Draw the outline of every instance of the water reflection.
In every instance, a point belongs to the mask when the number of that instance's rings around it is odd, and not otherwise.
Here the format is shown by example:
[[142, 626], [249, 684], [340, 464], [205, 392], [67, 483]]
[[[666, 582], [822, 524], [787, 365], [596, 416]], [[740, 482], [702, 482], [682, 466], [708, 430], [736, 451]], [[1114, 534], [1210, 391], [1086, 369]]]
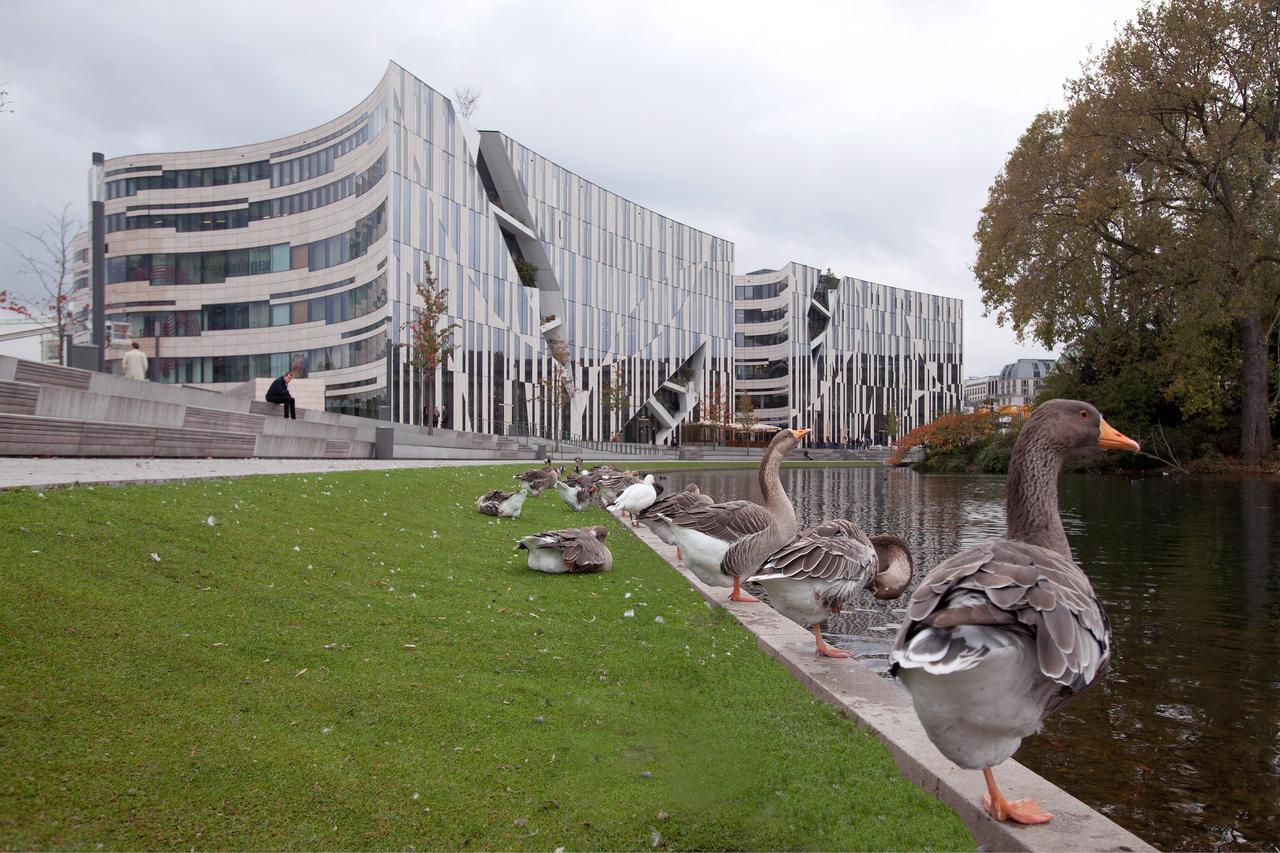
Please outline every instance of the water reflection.
[[[1061, 481], [1062, 518], [1078, 561], [1085, 567], [1110, 616], [1115, 637], [1112, 669], [1099, 685], [1047, 722], [1043, 735], [1026, 740], [1017, 758], [1159, 847], [1169, 849], [1273, 849], [1280, 845], [1280, 632], [1280, 559], [1272, 545], [1280, 531], [1280, 483], [1263, 479], [1116, 478], [1067, 475]], [[912, 545], [920, 574], [960, 548], [1004, 533], [1003, 477], [920, 475], [894, 469], [785, 469], [781, 474], [803, 527], [829, 517], [850, 517], [868, 530], [900, 535]], [[861, 660], [881, 669], [903, 602], [877, 602], [869, 596], [826, 624], [830, 642], [853, 650]], [[754, 472], [710, 471], [668, 475], [674, 489], [694, 479], [712, 496], [760, 499]]]

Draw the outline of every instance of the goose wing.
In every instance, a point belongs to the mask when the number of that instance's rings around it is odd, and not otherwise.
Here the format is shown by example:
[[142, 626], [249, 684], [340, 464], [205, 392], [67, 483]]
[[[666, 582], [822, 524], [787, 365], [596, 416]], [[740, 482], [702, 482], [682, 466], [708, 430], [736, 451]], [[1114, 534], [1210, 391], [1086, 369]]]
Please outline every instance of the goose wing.
[[845, 520], [834, 520], [803, 530], [791, 543], [781, 547], [765, 562], [756, 578], [810, 580], [826, 582], [820, 597], [827, 607], [837, 607], [850, 600], [871, 584], [879, 565], [877, 553], [863, 532], [854, 524]]
[[714, 503], [708, 495], [680, 491], [658, 500], [653, 504], [638, 514], [638, 520], [652, 519], [660, 514], [670, 517], [682, 512], [690, 507], [700, 505]]
[[768, 528], [773, 522], [773, 518], [762, 506], [746, 500], [736, 500], [712, 504], [696, 504], [670, 517], [671, 524], [688, 529], [695, 530], [723, 541], [734, 542], [744, 537]]
[[531, 550], [538, 548], [545, 548], [559, 552], [567, 568], [574, 572], [590, 572], [603, 570], [610, 561], [610, 556], [605, 546], [590, 529], [573, 528], [543, 532], [524, 537], [516, 547]]
[[1035, 639], [1039, 672], [1043, 677], [1062, 686], [1062, 693], [1050, 703], [1050, 711], [1091, 685], [1108, 666], [1110, 654], [1110, 625], [1085, 573], [1070, 560], [1046, 548], [1000, 538], [967, 549], [938, 565], [914, 591], [892, 652], [893, 666], [923, 666], [929, 671], [956, 671], [976, 666], [989, 651], [978, 638], [984, 633], [950, 629], [966, 626], [993, 626]]

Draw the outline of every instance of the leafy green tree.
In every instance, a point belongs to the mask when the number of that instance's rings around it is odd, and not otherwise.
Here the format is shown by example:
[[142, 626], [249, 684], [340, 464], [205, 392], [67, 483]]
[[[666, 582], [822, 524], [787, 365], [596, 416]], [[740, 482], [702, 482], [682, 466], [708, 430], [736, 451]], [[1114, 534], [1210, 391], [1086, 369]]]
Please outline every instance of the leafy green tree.
[[[1280, 308], [1280, 50], [1280, 6], [1248, 0], [1177, 0], [1142, 8], [1102, 53], [1088, 61], [1079, 77], [1068, 82], [1066, 109], [1042, 113], [1032, 122], [992, 186], [975, 236], [980, 246], [974, 266], [986, 306], [1018, 333], [1049, 345], [1084, 341], [1099, 354], [1108, 347], [1143, 353], [1151, 362], [1155, 387], [1186, 416], [1218, 416], [1239, 405], [1241, 455], [1251, 465], [1271, 452], [1267, 370], [1268, 332]], [[1154, 331], [1160, 340], [1150, 346], [1138, 339]]]
[[411, 319], [404, 324], [409, 336], [409, 363], [418, 370], [419, 399], [424, 401], [423, 414], [429, 433], [433, 433], [435, 420], [434, 389], [436, 371], [458, 346], [453, 340], [453, 332], [461, 326], [455, 322], [447, 322], [447, 292], [439, 288], [428, 261], [424, 263], [424, 277], [414, 286], [418, 302], [411, 309]]

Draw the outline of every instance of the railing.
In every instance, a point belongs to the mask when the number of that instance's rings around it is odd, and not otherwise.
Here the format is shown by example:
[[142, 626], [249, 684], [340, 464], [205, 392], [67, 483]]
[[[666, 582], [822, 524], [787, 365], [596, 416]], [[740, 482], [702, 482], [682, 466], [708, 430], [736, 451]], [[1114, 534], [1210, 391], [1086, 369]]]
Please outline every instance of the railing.
[[[646, 444], [588, 439], [566, 431], [559, 437], [559, 444], [611, 454], [661, 458], [672, 456], [675, 449]], [[524, 447], [532, 446], [533, 441], [553, 445], [557, 442], [554, 432], [548, 429], [532, 429], [526, 425], [516, 424], [506, 428], [503, 435], [514, 438]]]

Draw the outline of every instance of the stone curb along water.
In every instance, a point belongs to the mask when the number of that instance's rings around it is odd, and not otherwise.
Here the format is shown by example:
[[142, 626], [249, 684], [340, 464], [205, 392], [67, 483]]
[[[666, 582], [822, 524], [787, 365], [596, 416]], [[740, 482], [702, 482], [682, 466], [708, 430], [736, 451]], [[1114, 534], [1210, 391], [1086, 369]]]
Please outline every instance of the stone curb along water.
[[675, 547], [667, 545], [645, 527], [627, 528], [677, 571], [712, 605], [724, 607], [736, 620], [755, 635], [760, 648], [781, 662], [806, 688], [886, 744], [903, 776], [956, 811], [979, 845], [992, 851], [1151, 851], [1155, 848], [1060, 788], [1015, 761], [1009, 760], [998, 767], [1000, 787], [1011, 799], [1032, 798], [1055, 817], [1048, 825], [1029, 827], [993, 821], [982, 808], [981, 797], [984, 787], [980, 772], [961, 769], [948, 760], [930, 742], [914, 712], [908, 693], [855, 660], [819, 658], [815, 653], [812, 633], [773, 610], [767, 604], [727, 603], [728, 589], [708, 587], [676, 562]]

